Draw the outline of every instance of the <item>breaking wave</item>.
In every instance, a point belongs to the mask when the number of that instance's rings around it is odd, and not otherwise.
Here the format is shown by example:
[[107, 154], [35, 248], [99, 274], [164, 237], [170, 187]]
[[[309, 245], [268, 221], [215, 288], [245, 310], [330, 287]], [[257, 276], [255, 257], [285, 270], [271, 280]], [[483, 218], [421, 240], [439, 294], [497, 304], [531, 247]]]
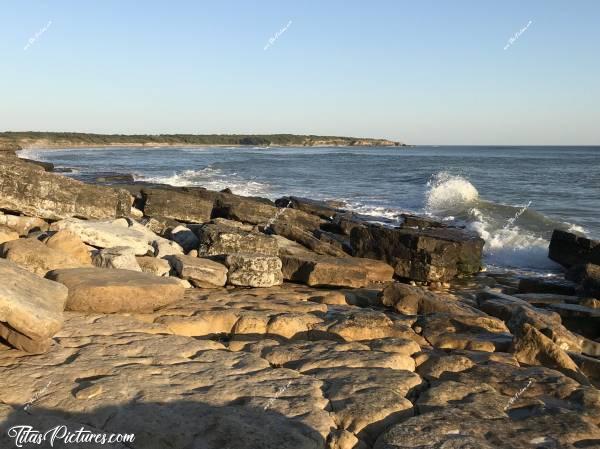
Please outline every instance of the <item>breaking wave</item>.
[[508, 205], [491, 202], [481, 198], [477, 189], [469, 180], [457, 175], [442, 172], [432, 177], [427, 186], [425, 202], [425, 212], [433, 216], [462, 225], [478, 234], [485, 240], [484, 257], [486, 264], [492, 268], [501, 267], [546, 272], [559, 271], [559, 266], [547, 257], [548, 253], [549, 238], [553, 229], [576, 229], [583, 232], [580, 226], [555, 221], [530, 208], [531, 204], [517, 205]]

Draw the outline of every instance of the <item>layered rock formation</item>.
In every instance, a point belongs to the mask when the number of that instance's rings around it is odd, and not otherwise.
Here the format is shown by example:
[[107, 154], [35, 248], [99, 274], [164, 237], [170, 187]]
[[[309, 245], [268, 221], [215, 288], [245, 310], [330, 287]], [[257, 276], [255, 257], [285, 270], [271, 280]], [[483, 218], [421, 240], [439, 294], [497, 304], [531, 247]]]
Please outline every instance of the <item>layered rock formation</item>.
[[[576, 239], [569, 261], [571, 281], [521, 280], [479, 272], [483, 241], [465, 231], [411, 215], [398, 227], [375, 226], [335, 205], [288, 197], [275, 202], [200, 189], [146, 188], [132, 199], [137, 209], [121, 208], [119, 190], [77, 183], [12, 160], [3, 170], [15, 167], [32, 180], [0, 179], [0, 379], [0, 448], [16, 446], [9, 428], [26, 423], [43, 432], [58, 425], [98, 432], [135, 434], [135, 440], [113, 447], [142, 449], [191, 448], [389, 449], [394, 448], [591, 448], [600, 441], [600, 351], [598, 317], [597, 270]], [[555, 245], [553, 258], [563, 257]], [[65, 187], [59, 193], [46, 186]]]

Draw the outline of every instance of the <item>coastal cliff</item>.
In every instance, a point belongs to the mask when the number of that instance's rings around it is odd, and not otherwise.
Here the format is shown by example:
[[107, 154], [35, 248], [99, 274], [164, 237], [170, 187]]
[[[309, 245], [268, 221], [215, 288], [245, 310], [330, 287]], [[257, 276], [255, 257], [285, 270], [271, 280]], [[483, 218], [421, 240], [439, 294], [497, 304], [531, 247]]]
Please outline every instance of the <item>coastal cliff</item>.
[[213, 145], [234, 146], [239, 145], [262, 146], [407, 146], [402, 143], [385, 139], [306, 135], [282, 134], [259, 135], [223, 134], [200, 135], [194, 134], [170, 134], [148, 135], [98, 134], [62, 132], [5, 132], [0, 134], [0, 147], [4, 141], [7, 145], [19, 146], [26, 148], [53, 148], [103, 146], [160, 146]]

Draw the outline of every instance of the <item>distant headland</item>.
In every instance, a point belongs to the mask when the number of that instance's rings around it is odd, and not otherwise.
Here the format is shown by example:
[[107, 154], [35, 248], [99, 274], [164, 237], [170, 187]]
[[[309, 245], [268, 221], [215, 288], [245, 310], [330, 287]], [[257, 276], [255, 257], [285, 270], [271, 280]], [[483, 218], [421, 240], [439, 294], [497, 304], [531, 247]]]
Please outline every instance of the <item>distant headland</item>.
[[0, 145], [15, 145], [22, 148], [54, 148], [100, 146], [189, 146], [212, 145], [235, 146], [239, 145], [268, 146], [407, 146], [403, 143], [384, 139], [330, 136], [283, 134], [269, 134], [265, 135], [251, 134], [210, 134], [206, 135], [194, 134], [159, 134], [155, 135], [145, 134], [126, 135], [122, 134], [100, 134], [65, 132], [26, 132], [0, 132]]

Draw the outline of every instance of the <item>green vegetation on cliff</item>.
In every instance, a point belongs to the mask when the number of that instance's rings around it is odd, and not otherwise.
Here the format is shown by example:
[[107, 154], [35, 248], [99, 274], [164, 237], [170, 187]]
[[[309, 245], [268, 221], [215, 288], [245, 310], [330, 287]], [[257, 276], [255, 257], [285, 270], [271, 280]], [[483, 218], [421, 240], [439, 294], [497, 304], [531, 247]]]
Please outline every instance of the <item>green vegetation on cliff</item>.
[[293, 146], [325, 146], [329, 145], [338, 146], [401, 146], [401, 143], [383, 139], [377, 139], [346, 137], [284, 134], [260, 135], [220, 135], [170, 134], [148, 135], [96, 134], [61, 132], [5, 132], [0, 134], [0, 140], [9, 140], [24, 147], [33, 146], [93, 146], [116, 145], [251, 145], [266, 146], [270, 145]]

